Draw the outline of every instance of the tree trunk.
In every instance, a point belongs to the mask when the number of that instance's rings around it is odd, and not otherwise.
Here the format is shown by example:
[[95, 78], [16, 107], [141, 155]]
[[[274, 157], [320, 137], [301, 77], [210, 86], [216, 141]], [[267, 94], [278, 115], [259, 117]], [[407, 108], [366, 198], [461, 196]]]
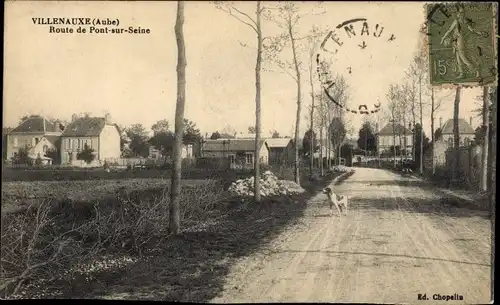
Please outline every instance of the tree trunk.
[[[310, 126], [311, 134], [314, 135], [314, 117], [315, 97], [315, 93], [313, 79], [313, 66], [312, 61], [314, 54], [315, 53], [310, 53], [310, 58], [309, 77], [311, 88], [312, 95], [311, 93], [312, 102], [310, 117], [311, 123], [310, 121]], [[314, 136], [310, 144], [310, 173], [311, 179], [313, 175], [314, 161]]]
[[484, 133], [483, 144], [481, 155], [481, 176], [480, 183], [482, 191], [488, 191], [488, 160], [489, 138], [489, 96], [488, 87], [484, 86], [483, 89], [483, 114], [482, 112], [483, 120], [483, 127], [485, 131]]
[[[489, 196], [489, 200], [491, 207], [491, 232], [495, 232], [496, 220], [496, 157], [496, 153], [497, 119], [497, 87], [493, 87], [491, 94], [492, 111], [491, 118], [490, 142], [489, 149], [490, 147], [489, 157], [490, 161], [489, 168], [489, 174], [490, 178], [489, 189], [490, 191]], [[491, 253], [492, 263], [494, 263], [495, 259], [495, 243], [492, 243]], [[492, 268], [492, 278], [493, 280], [494, 271]], [[494, 290], [492, 287], [492, 298]]]
[[416, 141], [415, 126], [416, 121], [415, 106], [415, 86], [413, 82], [412, 83], [412, 119], [413, 129], [414, 131], [412, 135], [412, 158], [415, 163], [416, 161], [416, 144], [415, 146]]
[[458, 178], [458, 174], [460, 162], [460, 155], [459, 148], [460, 144], [459, 123], [459, 107], [460, 103], [461, 87], [457, 85], [456, 89], [456, 93], [454, 105], [453, 128], [454, 142], [453, 140], [454, 148], [454, 158], [452, 166], [452, 175], [451, 180], [452, 184], [456, 183]]
[[257, 0], [256, 16], [257, 36], [257, 40], [258, 46], [255, 72], [255, 76], [256, 98], [255, 96], [256, 109], [255, 113], [256, 119], [256, 130], [254, 158], [254, 200], [257, 204], [261, 201], [260, 186], [260, 147], [261, 125], [261, 81], [260, 76], [261, 72], [262, 52], [262, 43], [261, 18], [261, 2]]
[[292, 20], [288, 18], [287, 22], [288, 28], [288, 33], [290, 37], [292, 51], [296, 76], [297, 88], [297, 104], [295, 134], [295, 141], [297, 144], [295, 147], [295, 183], [300, 184], [300, 167], [299, 144], [298, 146], [300, 127], [301, 105], [301, 74], [299, 69], [299, 65], [296, 52], [295, 37], [294, 39], [292, 28]]
[[434, 88], [431, 88], [431, 132], [432, 152], [432, 175], [435, 175], [436, 166], [435, 161], [435, 149], [434, 124], [435, 107], [434, 92]]
[[399, 132], [398, 135], [400, 149], [399, 154], [400, 159], [401, 163], [402, 166], [403, 158], [403, 150], [402, 143], [401, 132]]
[[180, 222], [179, 199], [181, 187], [182, 143], [183, 139], [185, 98], [186, 78], [186, 68], [187, 64], [183, 29], [184, 19], [184, 1], [177, 1], [177, 16], [174, 29], [176, 38], [178, 52], [177, 73], [177, 96], [175, 122], [175, 137], [173, 159], [173, 168], [171, 186], [171, 194], [169, 210], [169, 232], [172, 234], [179, 234]]
[[420, 135], [420, 155], [419, 159], [420, 167], [420, 174], [423, 175], [423, 151], [424, 139], [423, 120], [423, 114], [422, 95], [422, 79], [420, 76], [419, 81], [419, 94], [420, 114], [420, 126], [421, 130]]
[[323, 92], [321, 89], [320, 94], [320, 102], [319, 100], [320, 106], [320, 147], [319, 156], [320, 162], [319, 161], [320, 170], [320, 174], [322, 178], [324, 176], [324, 172], [323, 147], [323, 135], [324, 121], [324, 117], [323, 98]]
[[326, 127], [327, 131], [327, 170], [330, 171], [331, 167], [331, 148], [332, 144], [331, 140], [332, 136], [332, 131], [330, 127], [331, 123], [330, 103], [328, 101], [327, 108], [327, 123]]

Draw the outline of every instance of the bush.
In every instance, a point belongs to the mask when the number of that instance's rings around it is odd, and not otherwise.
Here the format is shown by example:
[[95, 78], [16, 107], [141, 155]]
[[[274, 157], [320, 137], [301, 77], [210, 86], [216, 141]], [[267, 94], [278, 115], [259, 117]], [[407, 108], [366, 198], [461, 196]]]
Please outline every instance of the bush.
[[86, 143], [82, 151], [78, 152], [76, 157], [78, 161], [79, 160], [82, 160], [89, 164], [94, 160], [96, 156], [94, 153], [94, 149], [91, 149]]
[[[1, 234], [0, 292], [3, 298], [15, 297], [24, 283], [31, 280], [52, 280], [63, 279], [70, 282], [77, 273], [77, 267], [90, 261], [98, 259], [99, 255], [110, 254], [131, 253], [141, 255], [145, 250], [154, 248], [165, 241], [168, 236], [169, 212], [169, 188], [158, 188], [138, 191], [128, 190], [123, 186], [117, 193], [115, 198], [109, 198], [100, 202], [44, 201], [33, 204], [24, 210], [13, 214], [2, 215]], [[181, 221], [184, 227], [197, 224], [208, 217], [208, 212], [216, 208], [220, 200], [224, 198], [221, 186], [212, 180], [209, 184], [193, 187], [183, 187], [180, 200]]]

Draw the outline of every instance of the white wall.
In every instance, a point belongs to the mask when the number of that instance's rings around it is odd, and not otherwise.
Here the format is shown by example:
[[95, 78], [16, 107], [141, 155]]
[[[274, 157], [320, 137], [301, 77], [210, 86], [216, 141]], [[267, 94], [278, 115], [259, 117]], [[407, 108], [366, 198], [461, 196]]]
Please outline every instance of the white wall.
[[120, 145], [120, 135], [117, 129], [114, 125], [106, 125], [101, 132], [99, 140], [99, 160], [103, 160], [109, 158], [118, 158], [121, 156]]

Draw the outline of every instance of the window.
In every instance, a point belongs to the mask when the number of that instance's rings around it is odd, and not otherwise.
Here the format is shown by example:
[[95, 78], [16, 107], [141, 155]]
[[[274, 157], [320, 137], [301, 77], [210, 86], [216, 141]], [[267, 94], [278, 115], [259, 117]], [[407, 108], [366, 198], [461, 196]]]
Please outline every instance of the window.
[[44, 145], [43, 148], [43, 152], [46, 153], [48, 149], [48, 145]]
[[19, 138], [15, 137], [13, 139], [14, 144], [13, 142], [14, 147], [17, 147], [18, 145], [18, 139]]
[[470, 144], [470, 139], [467, 137], [465, 137], [464, 140], [464, 144], [465, 146], [469, 146]]
[[451, 148], [453, 147], [453, 138], [449, 138], [448, 141], [448, 147]]
[[236, 160], [235, 159], [235, 155], [233, 154], [229, 154], [228, 157], [229, 161], [229, 165], [230, 163], [231, 165], [235, 164]]
[[82, 141], [84, 140], [80, 139], [77, 139], [77, 149], [79, 149], [79, 151], [82, 147]]
[[245, 153], [245, 163], [248, 164], [253, 164], [253, 153]]

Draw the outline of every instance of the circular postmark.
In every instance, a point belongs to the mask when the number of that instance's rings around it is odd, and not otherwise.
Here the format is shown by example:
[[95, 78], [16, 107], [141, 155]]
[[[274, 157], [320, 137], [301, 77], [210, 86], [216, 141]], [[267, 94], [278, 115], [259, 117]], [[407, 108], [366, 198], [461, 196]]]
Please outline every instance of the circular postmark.
[[[360, 51], [368, 50], [381, 41], [391, 44], [396, 40], [396, 36], [391, 32], [386, 30], [384, 26], [380, 23], [368, 21], [366, 18], [353, 18], [342, 22], [336, 25], [334, 29], [329, 31], [321, 42], [316, 58], [317, 69], [316, 69], [321, 85], [322, 89], [329, 100], [339, 107], [350, 113], [368, 115], [377, 113], [380, 109], [380, 104], [378, 101], [372, 105], [365, 104], [349, 107], [340, 103], [330, 94], [330, 90], [336, 86], [335, 82], [329, 79], [329, 74], [327, 70], [327, 62], [340, 54], [349, 45]], [[349, 74], [354, 73], [352, 66], [347, 66], [345, 73]]]

